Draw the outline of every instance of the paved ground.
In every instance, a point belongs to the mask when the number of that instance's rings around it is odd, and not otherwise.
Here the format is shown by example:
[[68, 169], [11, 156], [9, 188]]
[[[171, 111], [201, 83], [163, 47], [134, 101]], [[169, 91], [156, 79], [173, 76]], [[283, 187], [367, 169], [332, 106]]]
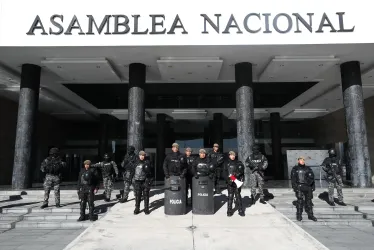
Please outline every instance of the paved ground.
[[[213, 215], [195, 215], [190, 212], [186, 215], [180, 216], [168, 216], [164, 214], [163, 204], [163, 193], [155, 195], [151, 198], [152, 213], [147, 216], [143, 213], [136, 216], [132, 215], [135, 206], [133, 201], [123, 204], [116, 204], [107, 215], [87, 229], [82, 235], [68, 246], [65, 250], [122, 249], [135, 249], [139, 250], [148, 249], [160, 250], [164, 249], [183, 250], [211, 250], [231, 249], [229, 250], [243, 249], [245, 243], [252, 250], [262, 249], [280, 250], [301, 249], [328, 249], [268, 204], [264, 205], [259, 203], [246, 209], [246, 217], [241, 217], [236, 213], [232, 218], [226, 217], [226, 196], [216, 197], [215, 206], [218, 211]], [[248, 196], [250, 190], [242, 190], [243, 195]]]
[[343, 226], [319, 226], [302, 226], [302, 228], [314, 237], [331, 250], [370, 250], [374, 249], [374, 227], [365, 227]]
[[81, 233], [85, 230], [80, 228], [79, 230], [73, 229], [60, 230], [42, 229], [14, 229], [9, 231], [1, 233], [0, 236], [0, 250], [46, 250], [44, 249], [52, 250], [59, 250], [63, 249], [73, 240]]

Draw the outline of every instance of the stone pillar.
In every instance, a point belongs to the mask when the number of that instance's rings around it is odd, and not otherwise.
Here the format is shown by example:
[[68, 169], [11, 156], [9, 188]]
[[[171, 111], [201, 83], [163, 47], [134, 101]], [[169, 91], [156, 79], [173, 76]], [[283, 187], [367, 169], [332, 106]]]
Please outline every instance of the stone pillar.
[[134, 146], [137, 152], [143, 149], [144, 126], [145, 120], [144, 93], [145, 84], [146, 78], [146, 65], [139, 63], [132, 63], [129, 67], [129, 79], [128, 102], [128, 126], [127, 133], [128, 131], [127, 142], [127, 146]]
[[350, 164], [352, 168], [353, 184], [356, 187], [371, 187], [372, 183], [371, 178], [371, 172], [370, 159], [368, 147], [366, 124], [365, 115], [361, 76], [360, 63], [357, 61], [351, 61], [341, 64], [341, 73], [343, 97], [343, 101], [345, 112], [348, 141], [348, 150], [350, 158]]
[[282, 158], [281, 145], [281, 136], [280, 117], [280, 113], [276, 112], [270, 114], [271, 140], [272, 138], [272, 148], [273, 168], [273, 172], [275, 179], [279, 179], [280, 180], [284, 179], [284, 175]]
[[32, 170], [36, 165], [36, 154], [36, 141], [35, 139], [39, 97], [40, 81], [41, 69], [39, 66], [30, 64], [24, 64], [22, 67], [21, 80], [19, 98], [18, 117], [17, 121], [14, 160], [12, 182], [12, 188], [17, 190], [31, 187], [31, 178]]
[[[247, 62], [244, 62], [235, 64], [235, 81], [237, 86], [236, 95], [237, 136], [238, 150], [238, 157], [240, 161], [245, 161], [252, 152], [252, 147], [255, 141], [254, 132], [254, 112], [253, 93], [252, 70], [252, 64]], [[249, 187], [249, 169], [245, 167], [245, 181], [244, 186]]]
[[220, 151], [223, 152], [223, 114], [221, 113], [215, 113], [213, 114], [212, 131], [212, 139], [210, 147], [214, 147], [213, 146], [214, 143], [218, 143], [220, 148]]
[[100, 129], [99, 134], [100, 132], [99, 143], [99, 158], [101, 159], [105, 153], [108, 153], [108, 129], [109, 125], [110, 115], [105, 114], [101, 114], [100, 117]]
[[167, 135], [168, 137], [167, 132], [166, 115], [164, 114], [157, 114], [157, 147], [156, 152], [157, 156], [156, 165], [156, 175], [155, 180], [158, 181], [164, 181], [163, 162], [165, 158], [165, 149], [167, 146], [171, 147], [171, 144], [170, 146], [166, 144], [168, 140]]

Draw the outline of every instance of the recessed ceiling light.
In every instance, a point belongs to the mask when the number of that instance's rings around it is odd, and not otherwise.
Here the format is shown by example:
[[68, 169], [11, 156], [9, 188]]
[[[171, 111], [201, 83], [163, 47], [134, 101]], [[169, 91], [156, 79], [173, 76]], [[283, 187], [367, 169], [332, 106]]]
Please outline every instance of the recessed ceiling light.
[[9, 81], [13, 81], [13, 79], [12, 78], [8, 78]]
[[57, 68], [61, 69], [62, 67], [61, 66], [57, 66]]
[[273, 76], [268, 77], [271, 79], [273, 79]]
[[169, 79], [174, 80], [176, 78], [171, 78]]
[[188, 72], [189, 75], [193, 74], [191, 73], [193, 72]]
[[97, 66], [95, 67], [99, 69], [100, 67], [101, 66]]
[[304, 79], [307, 79], [309, 77], [304, 77]]
[[372, 78], [372, 76], [368, 76], [368, 78]]
[[128, 68], [130, 66], [128, 65], [124, 65], [124, 67]]
[[172, 68], [172, 65], [169, 65], [168, 68]]
[[282, 64], [278, 66], [283, 67], [285, 66]]
[[324, 65], [322, 64], [317, 65], [320, 67], [321, 67]]
[[208, 69], [209, 68], [213, 67], [211, 65], [207, 65]]
[[209, 80], [209, 78], [204, 78], [207, 80]]

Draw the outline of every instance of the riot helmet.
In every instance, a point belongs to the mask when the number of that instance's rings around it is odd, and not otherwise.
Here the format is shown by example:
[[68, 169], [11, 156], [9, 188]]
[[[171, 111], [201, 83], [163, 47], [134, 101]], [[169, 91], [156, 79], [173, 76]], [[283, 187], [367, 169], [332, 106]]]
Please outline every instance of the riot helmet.
[[255, 154], [259, 154], [260, 153], [260, 149], [259, 145], [255, 144], [252, 146], [252, 152]]
[[108, 162], [110, 159], [110, 157], [108, 153], [106, 153], [105, 155], [104, 153], [103, 160]]
[[135, 151], [135, 147], [133, 146], [129, 146], [127, 150], [128, 152], [128, 154], [133, 154]]
[[49, 151], [49, 155], [53, 156], [57, 156], [59, 153], [59, 149], [55, 147], [51, 148]]
[[328, 151], [329, 157], [336, 157], [336, 153], [335, 149], [331, 148], [333, 149], [331, 149]]

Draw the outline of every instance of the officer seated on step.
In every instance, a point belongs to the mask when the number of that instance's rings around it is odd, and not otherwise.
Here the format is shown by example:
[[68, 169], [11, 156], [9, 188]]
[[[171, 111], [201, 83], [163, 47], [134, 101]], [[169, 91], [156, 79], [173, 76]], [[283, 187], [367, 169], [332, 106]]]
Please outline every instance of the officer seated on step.
[[95, 220], [93, 212], [94, 212], [94, 198], [99, 188], [99, 179], [94, 169], [90, 167], [92, 161], [88, 160], [84, 161], [84, 162], [84, 168], [80, 171], [78, 179], [78, 196], [80, 200], [80, 216], [78, 221], [82, 221], [85, 220], [85, 215], [86, 205], [88, 202], [89, 212], [89, 218], [91, 222]]
[[313, 212], [313, 207], [311, 203], [313, 190], [315, 192], [315, 183], [314, 174], [311, 168], [305, 165], [305, 161], [304, 157], [299, 157], [297, 165], [292, 168], [291, 175], [292, 187], [295, 193], [297, 199], [296, 208], [297, 208], [296, 217], [298, 221], [301, 221], [302, 219], [303, 206], [305, 205], [305, 210], [308, 215], [308, 219], [315, 221], [317, 221], [316, 217], [314, 217]]

